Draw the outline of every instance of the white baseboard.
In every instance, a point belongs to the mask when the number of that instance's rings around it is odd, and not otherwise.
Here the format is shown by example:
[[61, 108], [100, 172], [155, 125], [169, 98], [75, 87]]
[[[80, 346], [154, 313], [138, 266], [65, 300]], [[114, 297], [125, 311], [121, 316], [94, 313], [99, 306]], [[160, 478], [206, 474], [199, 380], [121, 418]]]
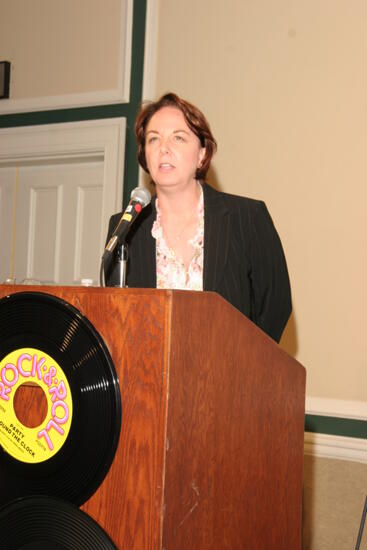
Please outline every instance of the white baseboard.
[[306, 397], [306, 414], [354, 419], [367, 421], [367, 401], [350, 401], [334, 399], [314, 397]]
[[306, 432], [304, 439], [304, 451], [305, 455], [310, 455], [323, 458], [327, 458], [351, 461], [363, 463], [367, 463], [367, 440], [363, 439], [353, 438]]

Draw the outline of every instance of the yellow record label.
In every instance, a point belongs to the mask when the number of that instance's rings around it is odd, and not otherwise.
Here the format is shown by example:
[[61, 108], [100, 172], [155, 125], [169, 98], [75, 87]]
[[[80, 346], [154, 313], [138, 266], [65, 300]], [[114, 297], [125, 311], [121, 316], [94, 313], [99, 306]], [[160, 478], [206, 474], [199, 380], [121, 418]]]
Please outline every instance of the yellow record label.
[[[72, 418], [72, 398], [68, 381], [62, 369], [53, 358], [46, 353], [34, 348], [20, 348], [8, 354], [0, 363], [0, 444], [6, 452], [19, 461], [30, 463], [39, 463], [47, 460], [54, 456], [62, 447], [67, 439], [70, 430]], [[32, 428], [23, 425], [17, 417], [14, 407], [14, 397], [17, 390], [23, 383], [31, 383], [39, 386], [43, 389], [47, 402], [47, 410], [46, 417], [39, 426]]]

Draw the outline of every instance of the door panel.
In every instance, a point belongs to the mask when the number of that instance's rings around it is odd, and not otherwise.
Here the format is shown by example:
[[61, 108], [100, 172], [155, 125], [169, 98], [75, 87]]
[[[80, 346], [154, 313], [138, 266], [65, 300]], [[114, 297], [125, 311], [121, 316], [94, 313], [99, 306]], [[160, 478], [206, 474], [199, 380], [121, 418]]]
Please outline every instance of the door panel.
[[14, 194], [16, 174], [16, 168], [2, 168], [0, 171], [0, 251], [0, 282], [3, 282], [6, 278], [13, 277], [12, 237], [13, 216]]
[[[23, 183], [20, 198], [26, 201], [24, 206], [28, 206], [29, 210], [24, 213], [17, 226], [17, 229], [26, 229], [26, 225], [29, 225], [28, 238], [26, 232], [22, 241], [17, 240], [18, 247], [16, 252], [22, 266], [22, 270], [16, 270], [16, 274], [39, 280], [56, 282], [57, 276], [56, 264], [55, 260], [58, 247], [57, 244], [57, 229], [58, 223], [57, 214], [59, 199], [62, 194], [62, 187], [54, 186], [50, 183], [47, 187], [32, 185], [28, 190], [28, 186]], [[27, 189], [27, 197], [22, 197], [26, 189]], [[28, 242], [28, 250], [23, 248]], [[23, 253], [19, 256], [19, 250]]]
[[78, 187], [78, 203], [77, 216], [76, 239], [75, 260], [74, 277], [75, 281], [80, 281], [84, 278], [91, 278], [98, 281], [98, 272], [95, 268], [99, 266], [100, 258], [98, 246], [100, 237], [101, 225], [97, 220], [101, 220], [102, 186], [98, 185], [92, 186], [90, 182], [87, 185]]
[[33, 166], [25, 166], [20, 169], [17, 206], [17, 222], [15, 236], [16, 247], [15, 252], [15, 276], [17, 281], [28, 279], [57, 284], [80, 284], [81, 278], [90, 278], [97, 282], [98, 278], [100, 254], [99, 245], [102, 221], [103, 163], [101, 161], [58, 163]]

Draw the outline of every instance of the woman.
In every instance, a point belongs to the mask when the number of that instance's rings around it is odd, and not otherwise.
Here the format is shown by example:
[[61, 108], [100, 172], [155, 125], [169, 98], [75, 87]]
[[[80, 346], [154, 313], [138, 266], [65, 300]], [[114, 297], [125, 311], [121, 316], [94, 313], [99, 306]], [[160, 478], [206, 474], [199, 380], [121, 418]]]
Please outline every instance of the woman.
[[[145, 288], [168, 288], [216, 291], [278, 342], [291, 312], [291, 301], [288, 274], [281, 243], [264, 202], [218, 192], [204, 182], [216, 144], [204, 115], [194, 106], [171, 92], [158, 100], [143, 107], [138, 115], [135, 126], [139, 163], [150, 176], [155, 185], [156, 195], [132, 227], [128, 239], [128, 262], [126, 280], [127, 286]], [[118, 284], [116, 277], [116, 263], [112, 262], [106, 277], [106, 285]], [[118, 214], [110, 218], [109, 237], [122, 215]]]

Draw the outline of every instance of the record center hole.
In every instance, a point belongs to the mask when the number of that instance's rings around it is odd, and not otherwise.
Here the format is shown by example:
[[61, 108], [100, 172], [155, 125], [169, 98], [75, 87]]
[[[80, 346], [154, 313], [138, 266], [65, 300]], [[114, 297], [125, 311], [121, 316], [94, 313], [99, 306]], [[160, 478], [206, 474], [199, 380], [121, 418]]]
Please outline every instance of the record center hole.
[[24, 383], [17, 388], [14, 397], [14, 411], [17, 418], [24, 426], [31, 428], [39, 427], [46, 417], [48, 406], [46, 396], [43, 389], [38, 384], [30, 383]]

